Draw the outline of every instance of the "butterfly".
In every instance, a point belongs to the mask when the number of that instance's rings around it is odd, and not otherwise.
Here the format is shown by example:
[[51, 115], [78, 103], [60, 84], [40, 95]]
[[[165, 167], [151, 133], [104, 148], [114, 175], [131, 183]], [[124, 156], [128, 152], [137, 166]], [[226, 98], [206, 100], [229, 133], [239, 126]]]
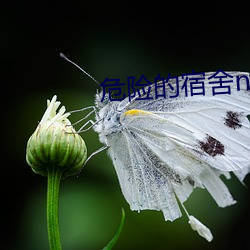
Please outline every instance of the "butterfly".
[[[249, 77], [248, 73], [236, 72], [226, 72], [235, 79], [230, 84], [231, 94], [222, 94], [212, 95], [216, 88], [208, 81], [216, 72], [205, 73], [204, 87], [206, 91], [205, 95], [191, 95], [189, 88], [187, 95], [183, 92], [177, 98], [170, 98], [176, 95], [177, 89], [177, 82], [171, 81], [171, 88], [165, 85], [166, 98], [149, 99], [143, 100], [146, 94], [136, 95], [129, 103], [128, 98], [120, 102], [109, 102], [107, 93], [104, 103], [99, 102], [102, 93], [96, 95], [96, 123], [93, 128], [99, 135], [100, 141], [108, 147], [108, 153], [116, 170], [123, 195], [130, 205], [131, 210], [161, 210], [166, 220], [173, 221], [181, 216], [181, 211], [178, 202], [184, 203], [196, 187], [206, 188], [218, 205], [224, 207], [236, 203], [220, 176], [225, 175], [228, 179], [231, 173], [235, 174], [241, 182], [250, 170], [250, 123], [247, 116], [250, 112], [250, 104]], [[156, 92], [156, 86], [161, 86], [162, 81], [150, 87], [152, 92]], [[183, 78], [179, 76], [180, 87], [184, 82]], [[196, 74], [195, 78], [202, 77]], [[236, 83], [236, 78], [241, 79]]]
[[[179, 206], [182, 206], [189, 219], [190, 226], [210, 242], [213, 237], [209, 229], [194, 217], [188, 213], [183, 203], [187, 200], [196, 187], [207, 189], [219, 207], [225, 207], [236, 203], [227, 187], [220, 177], [224, 175], [228, 179], [232, 173], [242, 182], [250, 170], [250, 122], [247, 116], [250, 114], [250, 97], [249, 74], [242, 72], [227, 72], [219, 71], [192, 75], [193, 82], [203, 78], [202, 84], [186, 87], [184, 78], [180, 76], [176, 79], [172, 79], [166, 84], [161, 81], [135, 93], [134, 97], [129, 99], [128, 97], [121, 101], [109, 101], [109, 95], [102, 92], [96, 94], [94, 111], [96, 115], [95, 121], [91, 121], [93, 128], [99, 135], [99, 141], [105, 145], [101, 150], [106, 148], [115, 168], [123, 195], [130, 206], [131, 210], [159, 210], [163, 212], [165, 220], [173, 221], [183, 215]], [[215, 80], [223, 73], [229, 77], [230, 81], [222, 83]], [[158, 90], [158, 98], [147, 99], [149, 89], [154, 95]], [[184, 86], [183, 91], [179, 91], [179, 86]]]

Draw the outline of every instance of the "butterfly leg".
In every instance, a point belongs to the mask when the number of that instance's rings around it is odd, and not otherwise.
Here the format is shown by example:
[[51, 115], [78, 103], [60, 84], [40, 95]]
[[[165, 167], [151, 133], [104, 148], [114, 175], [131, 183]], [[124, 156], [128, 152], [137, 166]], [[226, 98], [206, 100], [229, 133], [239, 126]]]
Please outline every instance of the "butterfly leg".
[[[93, 113], [97, 116], [97, 112], [95, 106], [91, 106], [87, 107], [77, 110], [70, 111], [70, 114], [78, 112], [82, 112], [89, 109], [93, 109], [91, 111], [82, 118], [73, 124], [72, 125], [74, 126], [80, 123], [90, 117]], [[87, 131], [93, 127], [97, 122], [98, 122], [100, 121], [95, 122], [91, 120], [89, 120], [85, 123], [78, 129], [77, 133], [79, 133]], [[88, 128], [84, 128], [89, 124], [91, 124]]]
[[108, 146], [102, 146], [102, 147], [90, 154], [90, 155], [85, 162], [84, 164], [85, 166], [87, 162], [95, 155], [99, 153], [108, 148]]
[[86, 107], [78, 110], [70, 111], [70, 114], [78, 112], [80, 112], [90, 109], [92, 109], [90, 112], [78, 121], [72, 125], [75, 125], [79, 123], [88, 118], [91, 114], [95, 113], [96, 115], [96, 108], [93, 106], [88, 106], [90, 107]]
[[95, 155], [108, 148], [108, 146], [104, 146], [102, 147], [90, 154], [90, 155], [86, 160], [84, 163], [84, 164], [79, 171], [78, 170], [77, 176], [79, 176], [83, 168], [90, 159]]

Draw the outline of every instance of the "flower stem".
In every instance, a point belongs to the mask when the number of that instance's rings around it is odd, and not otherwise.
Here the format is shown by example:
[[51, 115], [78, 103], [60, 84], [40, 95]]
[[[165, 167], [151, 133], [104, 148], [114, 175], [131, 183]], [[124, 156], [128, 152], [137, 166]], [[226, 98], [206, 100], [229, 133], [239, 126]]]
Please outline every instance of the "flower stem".
[[58, 212], [59, 204], [59, 194], [60, 182], [62, 174], [63, 171], [59, 168], [54, 166], [53, 168], [49, 167], [48, 169], [47, 196], [47, 223], [48, 235], [50, 250], [61, 250], [60, 232], [59, 229], [59, 210]]

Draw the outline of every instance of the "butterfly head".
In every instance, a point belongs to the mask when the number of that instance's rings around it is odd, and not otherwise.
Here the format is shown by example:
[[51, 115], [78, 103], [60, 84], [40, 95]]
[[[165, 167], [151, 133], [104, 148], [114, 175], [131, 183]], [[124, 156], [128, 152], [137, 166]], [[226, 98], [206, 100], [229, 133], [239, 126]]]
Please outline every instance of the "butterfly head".
[[109, 95], [108, 93], [104, 94], [102, 89], [100, 93], [97, 89], [97, 92], [95, 96], [95, 106], [99, 109], [103, 108], [104, 107], [109, 103], [110, 103]]

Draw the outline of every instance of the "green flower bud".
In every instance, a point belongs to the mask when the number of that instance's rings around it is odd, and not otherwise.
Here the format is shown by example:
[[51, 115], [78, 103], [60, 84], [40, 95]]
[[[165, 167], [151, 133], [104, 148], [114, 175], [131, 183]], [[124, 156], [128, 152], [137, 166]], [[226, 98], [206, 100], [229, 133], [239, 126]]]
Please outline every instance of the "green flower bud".
[[63, 105], [57, 113], [56, 112], [61, 102], [56, 101], [57, 96], [54, 96], [51, 101], [47, 100], [47, 109], [44, 114], [41, 121], [34, 132], [29, 139], [27, 144], [26, 159], [27, 162], [35, 173], [47, 176], [49, 168], [58, 168], [59, 171], [62, 171], [62, 177], [65, 177], [77, 174], [83, 165], [87, 157], [87, 151], [85, 143], [79, 134], [77, 134], [70, 122], [67, 118], [71, 113], [65, 113], [66, 109]]

